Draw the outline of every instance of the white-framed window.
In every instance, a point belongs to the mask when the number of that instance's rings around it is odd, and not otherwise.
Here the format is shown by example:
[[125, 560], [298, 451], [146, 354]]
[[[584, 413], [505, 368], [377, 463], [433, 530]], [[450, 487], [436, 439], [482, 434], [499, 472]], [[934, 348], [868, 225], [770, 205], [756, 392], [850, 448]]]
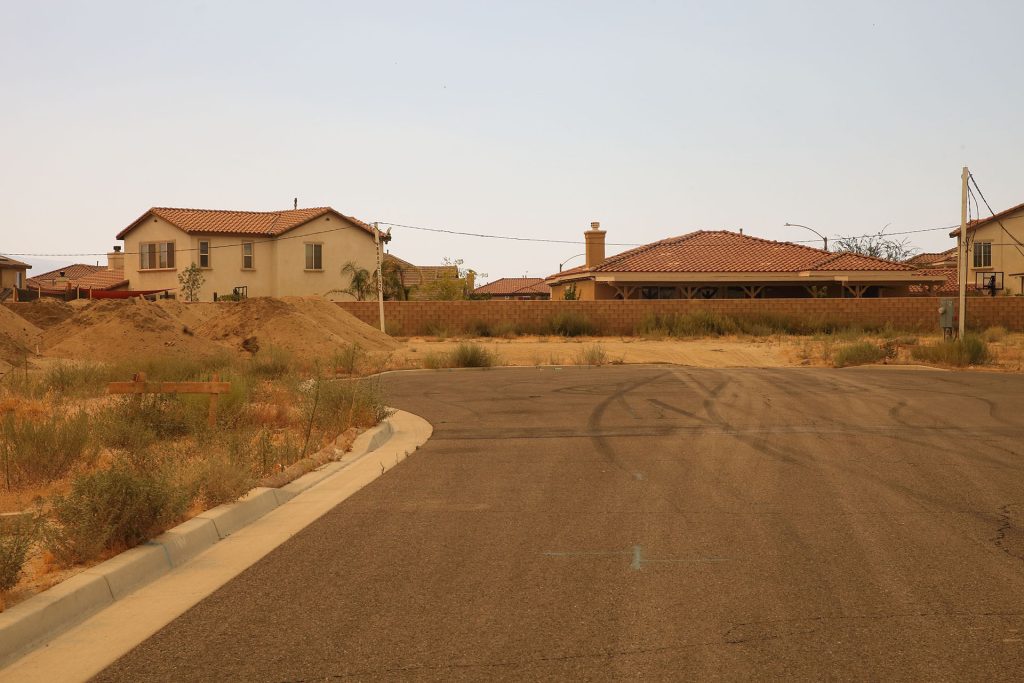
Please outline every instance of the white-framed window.
[[242, 268], [246, 270], [254, 269], [254, 244], [251, 242], [242, 242]]
[[975, 242], [973, 249], [973, 268], [987, 268], [992, 266], [991, 242]]
[[198, 266], [201, 268], [210, 268], [211, 264], [210, 241], [206, 240], [200, 240], [198, 243]]
[[174, 241], [167, 242], [151, 242], [139, 244], [140, 260], [140, 270], [163, 269], [171, 269], [175, 267], [174, 248]]
[[322, 270], [322, 253], [323, 247], [322, 243], [305, 243], [305, 270]]

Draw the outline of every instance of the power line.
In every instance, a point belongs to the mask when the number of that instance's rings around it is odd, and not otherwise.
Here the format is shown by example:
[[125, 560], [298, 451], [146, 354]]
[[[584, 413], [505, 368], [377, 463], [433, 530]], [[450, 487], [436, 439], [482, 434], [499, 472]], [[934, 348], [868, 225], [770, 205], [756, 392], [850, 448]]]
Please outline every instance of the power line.
[[[584, 241], [572, 240], [561, 240], [541, 238], [535, 238], [467, 232], [446, 229], [407, 225], [379, 221], [378, 224], [393, 227], [439, 233], [473, 237], [517, 241], [546, 243], [569, 244], [579, 245], [585, 243]], [[626, 246], [635, 247], [644, 245], [636, 243], [606, 243], [606, 246]]]
[[[240, 246], [244, 244], [254, 244], [277, 242], [290, 239], [303, 238], [346, 230], [363, 229], [343, 226], [310, 233], [305, 233], [265, 239], [254, 239], [233, 243], [218, 245], [210, 245], [210, 250]], [[8, 256], [62, 257], [91, 256], [106, 256], [109, 252], [95, 253], [24, 253], [4, 252]], [[187, 248], [175, 249], [176, 252], [189, 252], [198, 251], [198, 247], [194, 248]], [[137, 255], [143, 252], [119, 252], [124, 255]], [[209, 233], [213, 236], [217, 233]]]
[[1024, 244], [1006, 229], [1001, 220], [998, 218], [985, 197], [972, 174], [968, 174], [970, 179], [982, 200], [992, 215], [991, 217], [995, 219], [1004, 233], [1017, 243], [1014, 245], [1022, 256], [1024, 256], [1024, 252], [1021, 248]]
[[[407, 229], [469, 237], [538, 243], [584, 245], [586, 241], [523, 237], [519, 236], [487, 234], [393, 223], [380, 221], [378, 225]], [[239, 246], [250, 243], [254, 244], [284, 241], [288, 239], [303, 238], [346, 230], [359, 229], [344, 226], [316, 232], [263, 239], [255, 239], [220, 245], [210, 245], [210, 249], [219, 249]], [[106, 256], [108, 252], [90, 253], [27, 253], [5, 252], [9, 256], [34, 257], [71, 257]], [[888, 236], [917, 234], [938, 231], [947, 231], [960, 227], [953, 225], [884, 233]], [[640, 247], [645, 245], [638, 243], [620, 243], [608, 242], [606, 246]], [[853, 239], [864, 238], [877, 236], [878, 232], [855, 236], [831, 236], [840, 238]], [[796, 244], [818, 243], [814, 238], [807, 240], [786, 240], [785, 242]], [[198, 252], [198, 248], [177, 248], [175, 252]], [[141, 252], [120, 252], [125, 255], [137, 255]]]

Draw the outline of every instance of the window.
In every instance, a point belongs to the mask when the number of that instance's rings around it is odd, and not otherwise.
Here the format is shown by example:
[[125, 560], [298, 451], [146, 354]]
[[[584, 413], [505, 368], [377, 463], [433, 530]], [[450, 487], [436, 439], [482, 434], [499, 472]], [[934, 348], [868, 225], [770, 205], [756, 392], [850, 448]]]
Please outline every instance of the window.
[[210, 268], [211, 259], [210, 254], [210, 242], [202, 239], [198, 244], [198, 255], [199, 253], [198, 266], [201, 268]]
[[242, 269], [254, 269], [254, 261], [253, 242], [244, 242], [242, 245]]
[[305, 243], [305, 270], [322, 270], [322, 243]]
[[975, 242], [973, 250], [973, 268], [987, 268], [992, 266], [991, 251], [991, 242]]
[[148, 243], [140, 243], [139, 247], [140, 257], [140, 270], [159, 269], [171, 269], [175, 267], [174, 254], [174, 242], [152, 242]]

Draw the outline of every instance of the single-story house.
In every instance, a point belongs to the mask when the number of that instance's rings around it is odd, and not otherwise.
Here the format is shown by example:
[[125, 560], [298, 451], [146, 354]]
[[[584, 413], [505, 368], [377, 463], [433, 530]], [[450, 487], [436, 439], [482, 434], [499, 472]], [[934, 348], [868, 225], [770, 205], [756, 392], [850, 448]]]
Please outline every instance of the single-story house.
[[0, 255], [0, 291], [23, 287], [27, 277], [27, 272], [31, 267], [30, 265], [6, 256]]
[[955, 268], [957, 259], [956, 247], [953, 247], [943, 252], [931, 252], [918, 254], [906, 260], [905, 263], [920, 268]]
[[501, 278], [485, 284], [475, 289], [473, 294], [486, 295], [493, 299], [520, 300], [546, 300], [551, 298], [551, 288], [545, 283], [543, 278], [521, 277], [523, 278]]
[[[1024, 294], [1024, 204], [1020, 204], [987, 218], [972, 221], [966, 225], [967, 241], [967, 284], [996, 293], [1014, 295]], [[953, 237], [960, 238], [960, 228], [949, 233]]]
[[613, 299], [869, 297], [907, 295], [910, 285], [943, 282], [945, 277], [928, 273], [910, 265], [851, 253], [837, 253], [791, 243], [772, 241], [725, 230], [709, 231], [702, 230], [640, 246], [610, 257], [605, 257], [605, 232], [594, 222], [585, 234], [586, 265], [548, 276], [545, 281], [552, 289], [551, 299], [563, 299], [569, 289], [581, 300]]
[[154, 207], [148, 210], [118, 233], [117, 238], [125, 242], [125, 274], [132, 290], [179, 289], [178, 274], [195, 263], [203, 275], [204, 281], [199, 293], [202, 300], [243, 290], [249, 296], [323, 295], [333, 299], [348, 300], [354, 297], [341, 291], [350, 286], [350, 277], [341, 271], [349, 261], [372, 272], [376, 269], [375, 229], [366, 223], [327, 207], [263, 212]]
[[389, 253], [384, 255], [385, 267], [389, 262], [397, 273], [409, 301], [420, 301], [441, 298], [450, 298], [451, 293], [457, 291], [461, 293], [473, 290], [473, 274], [470, 270], [464, 278], [460, 277], [458, 266], [453, 264], [445, 265], [429, 265], [425, 266], [415, 265]]
[[108, 254], [108, 262], [106, 266], [83, 264], [73, 264], [31, 277], [27, 280], [26, 288], [32, 290], [65, 290], [69, 289], [96, 290], [116, 290], [127, 289], [128, 281], [124, 275], [124, 255], [118, 251]]

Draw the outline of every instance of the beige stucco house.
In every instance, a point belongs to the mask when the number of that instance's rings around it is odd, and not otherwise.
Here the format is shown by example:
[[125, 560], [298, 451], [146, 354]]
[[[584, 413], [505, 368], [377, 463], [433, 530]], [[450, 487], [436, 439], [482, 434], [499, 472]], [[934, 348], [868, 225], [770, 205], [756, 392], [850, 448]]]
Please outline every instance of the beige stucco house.
[[147, 211], [116, 235], [124, 242], [124, 273], [132, 290], [179, 289], [178, 274], [195, 262], [205, 277], [199, 296], [200, 300], [211, 300], [215, 295], [229, 295], [237, 288], [244, 288], [248, 296], [320, 295], [339, 300], [352, 300], [352, 296], [337, 291], [349, 286], [349, 276], [341, 272], [346, 263], [353, 262], [360, 268], [373, 272], [377, 261], [373, 227], [328, 207], [265, 212], [168, 208], [155, 207]]
[[30, 265], [6, 256], [0, 255], [0, 291], [16, 288], [24, 287], [26, 279], [27, 270], [31, 268]]
[[707, 231], [701, 230], [641, 246], [610, 257], [605, 257], [605, 233], [597, 223], [591, 223], [591, 230], [585, 232], [586, 265], [549, 276], [545, 281], [550, 286], [552, 300], [564, 299], [570, 290], [580, 300], [619, 299], [869, 297], [908, 295], [911, 286], [945, 282], [943, 275], [920, 270], [911, 265], [850, 253], [835, 253], [792, 243], [772, 241], [724, 230]]
[[[974, 285], [984, 291], [995, 277], [996, 294], [1017, 295], [1024, 293], [1024, 204], [1020, 204], [986, 219], [972, 221], [967, 226], [967, 282], [969, 286]], [[949, 234], [959, 240], [960, 230], [958, 229]]]

